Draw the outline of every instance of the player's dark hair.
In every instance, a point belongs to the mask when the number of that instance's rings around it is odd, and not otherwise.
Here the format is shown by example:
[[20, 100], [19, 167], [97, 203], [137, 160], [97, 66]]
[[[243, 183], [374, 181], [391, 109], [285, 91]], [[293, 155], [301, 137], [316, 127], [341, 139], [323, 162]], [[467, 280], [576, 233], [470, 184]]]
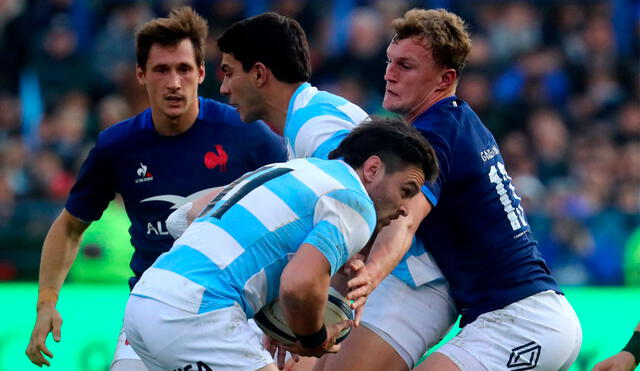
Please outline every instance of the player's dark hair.
[[380, 157], [385, 164], [387, 174], [403, 170], [408, 166], [413, 165], [422, 169], [426, 180], [434, 182], [439, 172], [439, 167], [435, 151], [426, 139], [414, 128], [399, 118], [387, 118], [372, 116], [368, 121], [357, 126], [341, 143], [336, 149], [329, 154], [329, 158], [333, 159], [342, 157], [344, 161], [354, 168], [360, 168], [370, 156], [376, 155]]
[[147, 62], [150, 50], [153, 44], [157, 43], [164, 46], [176, 45], [185, 39], [190, 39], [193, 46], [195, 57], [196, 66], [204, 65], [204, 50], [205, 42], [208, 32], [208, 23], [190, 7], [187, 6], [178, 8], [172, 10], [167, 18], [156, 18], [142, 25], [137, 32], [136, 37], [136, 56], [138, 66], [144, 70]]
[[392, 23], [395, 33], [393, 42], [409, 38], [417, 38], [424, 42], [426, 48], [431, 50], [435, 62], [442, 67], [454, 69], [459, 77], [465, 66], [471, 49], [471, 41], [466, 24], [459, 16], [443, 9], [413, 9], [406, 12], [402, 18], [395, 19]]
[[217, 40], [219, 51], [229, 54], [242, 63], [243, 69], [246, 73], [258, 62], [262, 63], [271, 70], [274, 76], [281, 82], [290, 83], [303, 82], [309, 80], [311, 73], [310, 54], [307, 40], [303, 29], [296, 20], [273, 12], [268, 12], [236, 22], [226, 29]]

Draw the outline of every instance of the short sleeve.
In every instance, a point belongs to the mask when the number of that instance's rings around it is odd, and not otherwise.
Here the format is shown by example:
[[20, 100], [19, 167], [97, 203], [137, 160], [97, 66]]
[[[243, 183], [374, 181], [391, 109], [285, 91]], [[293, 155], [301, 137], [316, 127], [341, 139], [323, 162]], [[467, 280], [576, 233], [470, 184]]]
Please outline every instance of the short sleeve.
[[326, 257], [331, 266], [332, 275], [352, 256], [361, 250], [369, 240], [374, 230], [376, 223], [376, 216], [374, 206], [370, 198], [362, 193], [353, 190], [344, 189], [331, 192], [319, 198], [314, 208], [314, 227], [307, 237], [303, 242], [313, 245]]
[[115, 191], [112, 177], [111, 167], [104, 155], [104, 150], [96, 145], [89, 153], [80, 170], [78, 176], [66, 202], [65, 207], [72, 215], [80, 219], [88, 222], [98, 220], [110, 202], [115, 196]]

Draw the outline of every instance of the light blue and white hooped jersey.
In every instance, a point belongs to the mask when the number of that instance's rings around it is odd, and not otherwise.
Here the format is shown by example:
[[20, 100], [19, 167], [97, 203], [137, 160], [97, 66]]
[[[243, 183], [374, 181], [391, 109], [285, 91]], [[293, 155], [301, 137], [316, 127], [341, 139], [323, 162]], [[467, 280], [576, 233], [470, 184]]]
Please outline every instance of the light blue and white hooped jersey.
[[284, 137], [288, 152], [289, 159], [314, 157], [326, 159], [331, 151], [336, 148], [355, 126], [366, 120], [368, 116], [366, 112], [356, 105], [343, 98], [325, 91], [321, 91], [307, 83], [303, 83], [294, 93], [289, 104], [284, 130]]
[[268, 165], [244, 176], [225, 188], [203, 211], [174, 244], [170, 251], [162, 255], [144, 274], [133, 290], [131, 294], [152, 298], [193, 313], [204, 313], [239, 303], [250, 318], [263, 306], [278, 297], [281, 273], [289, 260], [304, 242], [313, 245], [324, 255], [330, 264], [332, 274], [367, 243], [377, 223], [374, 206], [357, 174], [349, 165], [339, 160], [325, 160], [313, 158]]
[[[367, 119], [368, 115], [361, 108], [345, 99], [325, 91], [321, 91], [307, 83], [303, 83], [295, 92], [290, 101], [284, 131], [284, 136], [289, 158], [303, 158], [314, 157], [326, 159], [331, 151], [335, 149], [354, 127]], [[422, 244], [414, 238], [412, 246], [392, 273], [412, 287], [416, 287], [432, 281], [444, 279], [440, 270]]]

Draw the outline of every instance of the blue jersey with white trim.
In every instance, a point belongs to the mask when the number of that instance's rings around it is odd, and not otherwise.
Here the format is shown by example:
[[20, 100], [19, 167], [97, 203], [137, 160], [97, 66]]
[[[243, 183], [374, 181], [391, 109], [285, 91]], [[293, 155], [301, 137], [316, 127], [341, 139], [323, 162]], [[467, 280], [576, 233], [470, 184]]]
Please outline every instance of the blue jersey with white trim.
[[[287, 147], [289, 158], [301, 158], [314, 157], [326, 159], [331, 151], [335, 149], [354, 127], [362, 122], [368, 117], [367, 113], [356, 105], [339, 96], [324, 91], [320, 91], [308, 83], [303, 83], [295, 92], [290, 101], [284, 131], [284, 136]], [[435, 280], [442, 280], [443, 276], [436, 264], [420, 242], [414, 239], [411, 247], [392, 273], [413, 288]]]
[[455, 97], [450, 97], [436, 103], [414, 121], [414, 125], [433, 146], [440, 164], [440, 173], [436, 182], [428, 185], [422, 191], [436, 205], [419, 227], [417, 235], [425, 244], [450, 284], [451, 294], [462, 316], [461, 322], [462, 326], [474, 320], [481, 314], [498, 309], [536, 293], [547, 290], [560, 291], [540, 253], [532, 236], [518, 197], [505, 168], [503, 159], [493, 136], [467, 104]]
[[268, 165], [254, 172], [245, 175], [223, 189], [184, 232], [169, 252], [162, 255], [144, 274], [131, 294], [153, 298], [193, 313], [202, 313], [230, 306], [237, 302], [250, 318], [265, 305], [278, 297], [281, 273], [292, 255], [305, 243], [312, 245], [324, 255], [330, 264], [332, 274], [365, 245], [371, 236], [376, 224], [376, 216], [374, 206], [357, 174], [349, 165], [339, 160], [295, 159], [286, 163]]
[[209, 99], [199, 98], [199, 114], [194, 124], [184, 133], [174, 136], [161, 136], [154, 128], [150, 109], [105, 130], [100, 134], [94, 147], [83, 164], [75, 184], [64, 207], [74, 216], [87, 222], [98, 220], [117, 192], [121, 195], [131, 223], [130, 230], [131, 242], [135, 249], [130, 265], [135, 275], [130, 281], [131, 288], [144, 270], [148, 268], [159, 255], [169, 249], [174, 241], [167, 231], [165, 221], [169, 214], [182, 205], [208, 192], [211, 188], [229, 183], [248, 171], [254, 170], [266, 164], [286, 160], [286, 151], [281, 137], [277, 136], [263, 123], [242, 123], [234, 107]]

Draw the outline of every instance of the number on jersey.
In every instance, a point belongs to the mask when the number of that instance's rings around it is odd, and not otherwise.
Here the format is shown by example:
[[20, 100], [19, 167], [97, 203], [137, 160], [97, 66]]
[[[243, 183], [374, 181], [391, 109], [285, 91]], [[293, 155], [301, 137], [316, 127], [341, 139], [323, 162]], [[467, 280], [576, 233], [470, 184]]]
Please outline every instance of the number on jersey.
[[520, 199], [516, 194], [513, 186], [504, 166], [501, 162], [497, 162], [497, 166], [492, 164], [489, 174], [490, 181], [496, 185], [495, 188], [499, 196], [505, 212], [510, 222], [511, 226], [514, 231], [527, 226], [528, 225], [525, 219], [523, 209], [519, 204], [516, 209], [513, 205], [512, 200], [514, 199], [520, 202]]

